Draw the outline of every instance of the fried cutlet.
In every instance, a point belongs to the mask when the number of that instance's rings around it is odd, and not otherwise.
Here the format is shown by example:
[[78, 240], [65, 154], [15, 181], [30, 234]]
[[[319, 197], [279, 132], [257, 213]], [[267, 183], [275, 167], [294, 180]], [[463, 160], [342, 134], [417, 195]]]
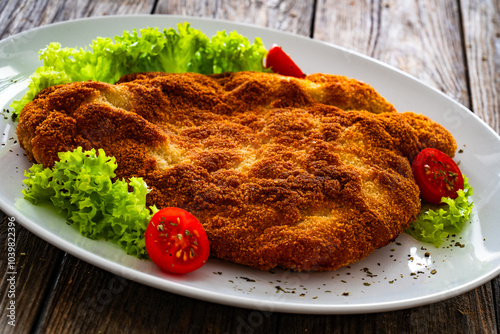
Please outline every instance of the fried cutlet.
[[72, 150], [79, 146], [85, 149], [103, 148], [107, 154], [117, 157], [117, 178], [143, 177], [151, 190], [146, 201], [159, 207], [180, 207], [193, 213], [204, 226], [211, 244], [211, 254], [223, 259], [261, 269], [279, 268], [316, 271], [333, 270], [364, 258], [377, 248], [387, 245], [414, 220], [420, 209], [419, 191], [410, 168], [410, 160], [423, 148], [434, 147], [453, 157], [457, 145], [451, 134], [441, 126], [424, 116], [409, 112], [400, 113], [371, 87], [358, 81], [334, 75], [318, 74], [298, 79], [267, 73], [239, 72], [219, 75], [144, 73], [125, 76], [115, 85], [96, 82], [77, 82], [48, 88], [40, 93], [21, 113], [17, 130], [19, 140], [31, 161], [52, 167], [58, 152]]

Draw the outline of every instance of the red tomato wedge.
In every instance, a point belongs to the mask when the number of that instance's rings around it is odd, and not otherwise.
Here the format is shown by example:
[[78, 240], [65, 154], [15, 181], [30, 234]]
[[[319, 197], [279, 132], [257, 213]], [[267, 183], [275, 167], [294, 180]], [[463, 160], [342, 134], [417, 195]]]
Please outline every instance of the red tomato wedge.
[[209, 256], [210, 250], [208, 238], [200, 222], [191, 214], [183, 209], [170, 207], [162, 209], [153, 216], [145, 232], [145, 237], [146, 249], [151, 260], [163, 270], [171, 273], [182, 274], [191, 272], [199, 268], [205, 264]]
[[274, 44], [268, 52], [266, 59], [266, 68], [271, 68], [273, 72], [284, 75], [289, 76], [300, 78], [304, 78], [306, 76], [290, 57], [289, 55], [284, 52], [280, 46]]
[[415, 158], [412, 163], [412, 168], [415, 179], [419, 187], [421, 198], [432, 204], [441, 204], [441, 197], [448, 197], [454, 199], [458, 196], [457, 191], [464, 188], [464, 182], [462, 174], [456, 163], [446, 154], [436, 149], [428, 148], [421, 151]]

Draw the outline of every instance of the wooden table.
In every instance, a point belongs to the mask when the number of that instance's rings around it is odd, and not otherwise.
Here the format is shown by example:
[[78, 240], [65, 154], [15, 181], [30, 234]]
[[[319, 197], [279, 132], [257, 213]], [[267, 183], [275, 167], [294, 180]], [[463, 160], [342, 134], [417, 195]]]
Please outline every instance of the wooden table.
[[[263, 26], [334, 43], [360, 52], [402, 69], [438, 89], [472, 110], [496, 131], [500, 133], [500, 0], [359, 0], [248, 1], [138, 0], [117, 1], [77, 0], [3, 0], [0, 5], [0, 39], [29, 29], [56, 22], [91, 16], [130, 14], [173, 14], [229, 20]], [[430, 305], [392, 312], [354, 315], [305, 315], [259, 312], [200, 301], [157, 290], [122, 278], [83, 262], [43, 241], [19, 225], [16, 225], [16, 259], [17, 263], [16, 302], [16, 327], [8, 326], [7, 237], [8, 217], [2, 213], [0, 270], [3, 276], [0, 285], [0, 333], [38, 332], [43, 333], [137, 333], [141, 332], [194, 333], [212, 332], [217, 333], [304, 333], [331, 332], [354, 333], [493, 333], [499, 331], [500, 282], [497, 278], [468, 293]]]

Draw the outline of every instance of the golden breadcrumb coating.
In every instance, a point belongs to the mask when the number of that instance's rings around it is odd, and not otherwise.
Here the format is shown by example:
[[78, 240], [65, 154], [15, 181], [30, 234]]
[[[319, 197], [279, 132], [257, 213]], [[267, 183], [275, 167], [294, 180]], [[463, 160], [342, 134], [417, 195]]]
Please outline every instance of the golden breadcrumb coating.
[[58, 152], [72, 150], [80, 145], [85, 149], [101, 148], [118, 159], [117, 178], [143, 177], [151, 189], [147, 203], [159, 207], [182, 207], [197, 216], [208, 234], [213, 256], [260, 269], [281, 268], [312, 271], [333, 270], [364, 258], [377, 248], [387, 245], [415, 219], [420, 209], [419, 191], [410, 168], [410, 160], [424, 147], [434, 147], [453, 157], [457, 145], [450, 133], [427, 117], [413, 113], [397, 113], [393, 106], [366, 84], [340, 76], [317, 74], [300, 79], [265, 73], [240, 72], [218, 75], [144, 73], [125, 76], [115, 85], [96, 82], [76, 82], [49, 88], [41, 92], [21, 113], [17, 131], [19, 140], [31, 161], [50, 166], [56, 161]]

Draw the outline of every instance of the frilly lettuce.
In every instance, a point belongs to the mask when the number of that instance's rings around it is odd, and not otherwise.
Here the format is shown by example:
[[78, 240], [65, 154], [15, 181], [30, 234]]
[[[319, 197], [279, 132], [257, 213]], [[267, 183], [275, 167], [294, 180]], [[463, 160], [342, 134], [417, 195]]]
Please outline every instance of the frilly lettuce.
[[270, 70], [264, 68], [263, 59], [267, 53], [267, 51], [259, 38], [256, 38], [253, 45], [245, 38], [234, 31], [228, 34], [224, 31], [221, 31], [211, 38], [209, 47], [202, 48], [197, 56], [196, 66], [189, 70], [207, 74], [213, 73], [216, 74], [227, 72], [250, 71], [256, 71], [261, 72]]
[[68, 223], [77, 226], [81, 234], [92, 239], [105, 239], [113, 242], [124, 248], [127, 253], [142, 258], [147, 258], [147, 253], [145, 247], [144, 234], [152, 214], [158, 210], [154, 207], [146, 208], [147, 184], [140, 178], [131, 177], [128, 184], [125, 180], [112, 180], [116, 176], [114, 172], [117, 166], [114, 157], [107, 157], [102, 149], [98, 149], [98, 155], [94, 149], [84, 152], [81, 147], [71, 152], [58, 153], [60, 160], [56, 162], [53, 168], [45, 168], [40, 164], [34, 164], [29, 171], [25, 171], [27, 189], [22, 189], [25, 198], [35, 204], [41, 201], [50, 201], [66, 219]]
[[14, 117], [18, 116], [26, 104], [31, 101], [38, 92], [49, 86], [71, 82], [92, 80], [113, 83], [117, 81], [122, 75], [140, 72], [158, 71], [175, 73], [186, 72], [194, 72], [204, 74], [208, 74], [247, 70], [252, 71], [267, 71], [262, 63], [267, 52], [261, 40], [257, 37], [252, 45], [246, 37], [232, 31], [229, 35], [223, 31], [210, 38], [200, 31], [191, 27], [189, 23], [177, 25], [177, 30], [173, 28], [165, 29], [161, 31], [157, 28], [147, 28], [130, 32], [126, 31], [120, 36], [113, 38], [97, 38], [86, 48], [73, 48], [63, 47], [58, 43], [51, 43], [44, 49], [40, 51], [40, 59], [44, 63], [33, 74], [26, 94], [18, 101], [14, 101], [11, 105]]
[[473, 206], [473, 202], [468, 200], [473, 191], [471, 187], [468, 183], [468, 179], [464, 177], [464, 190], [459, 190], [457, 199], [442, 198], [443, 204], [439, 206], [434, 205], [424, 204], [420, 213], [417, 217], [417, 220], [409, 226], [410, 227], [404, 231], [419, 241], [431, 243], [438, 247], [442, 244], [445, 238], [452, 234], [460, 232], [464, 225], [469, 219]]

